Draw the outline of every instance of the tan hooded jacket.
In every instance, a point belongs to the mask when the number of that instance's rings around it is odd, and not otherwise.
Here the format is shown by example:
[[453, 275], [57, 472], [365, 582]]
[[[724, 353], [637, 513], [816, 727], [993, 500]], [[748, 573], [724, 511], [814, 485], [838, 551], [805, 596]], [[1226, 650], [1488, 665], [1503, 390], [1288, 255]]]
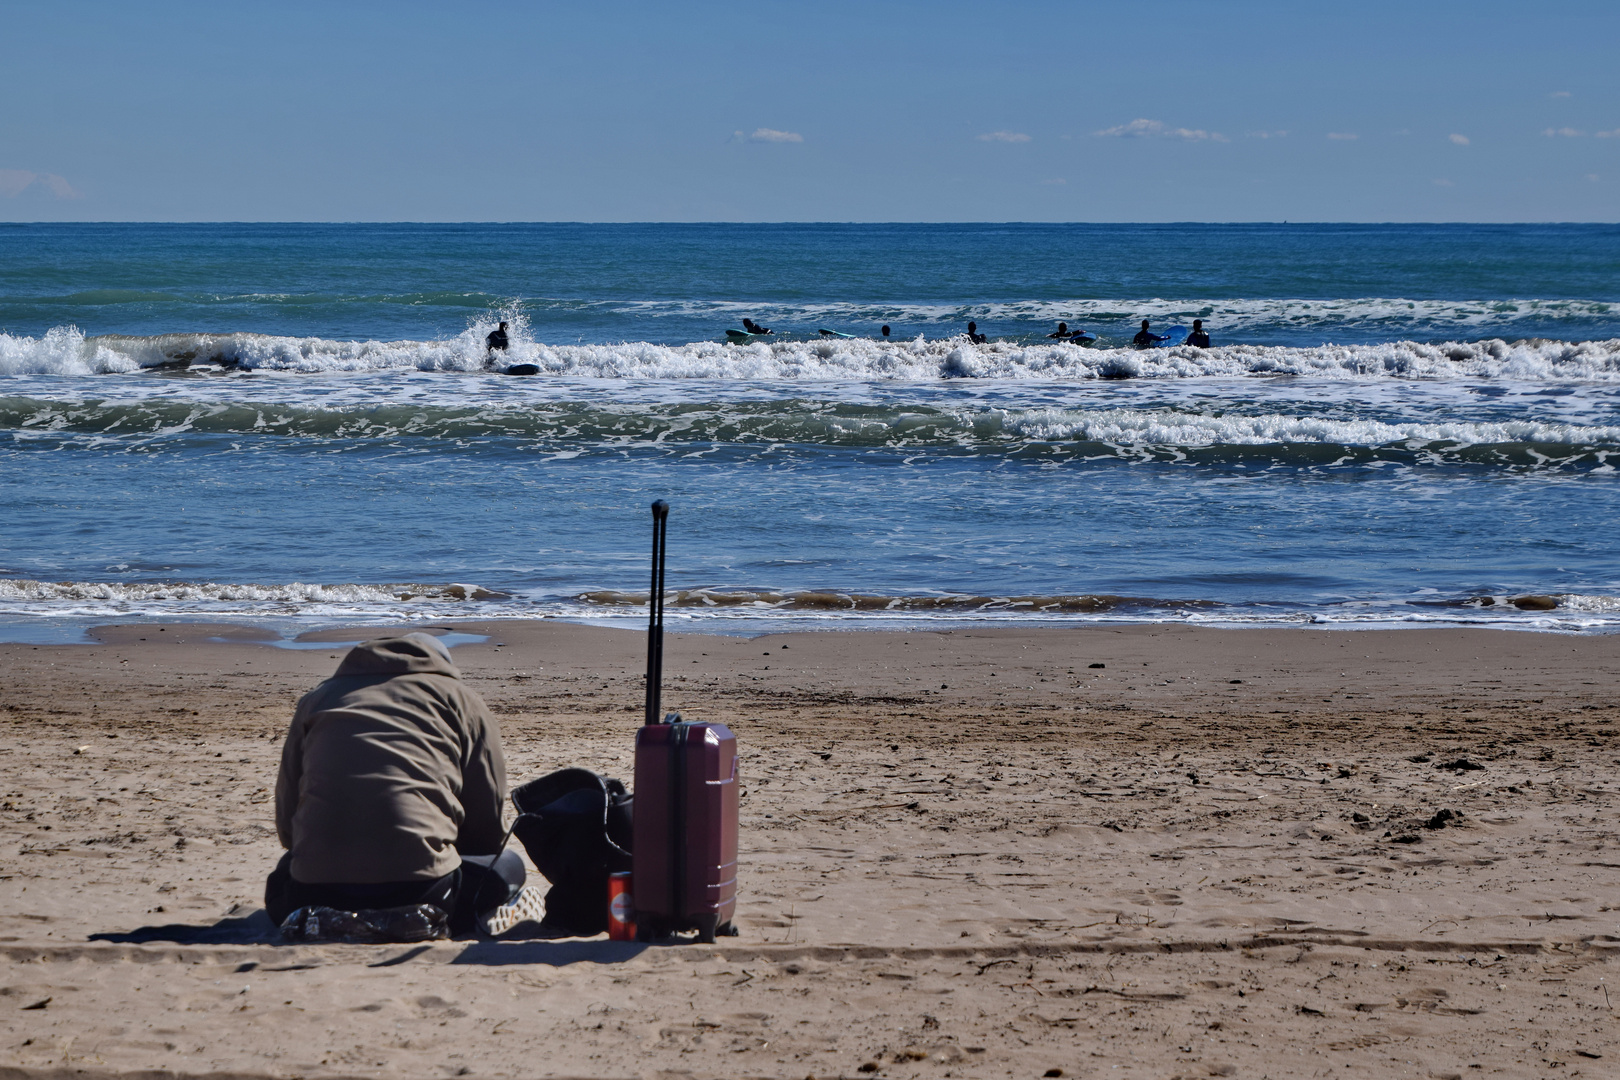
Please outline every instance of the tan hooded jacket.
[[461, 854], [495, 854], [504, 836], [501, 814], [507, 784], [498, 724], [475, 691], [465, 686], [446, 648], [429, 634], [365, 641], [348, 652], [335, 674], [300, 700], [284, 745], [276, 792], [276, 822], [281, 843], [292, 852], [292, 878], [307, 884], [373, 884], [442, 877], [459, 867]]

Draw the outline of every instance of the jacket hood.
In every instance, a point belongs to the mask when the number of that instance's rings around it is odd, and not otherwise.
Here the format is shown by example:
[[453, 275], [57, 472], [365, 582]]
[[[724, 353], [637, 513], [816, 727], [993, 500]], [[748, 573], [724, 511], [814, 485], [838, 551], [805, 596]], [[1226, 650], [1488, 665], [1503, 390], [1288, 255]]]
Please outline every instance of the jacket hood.
[[376, 639], [354, 646], [340, 663], [335, 677], [432, 673], [459, 679], [460, 674], [446, 647], [432, 635], [418, 632], [398, 637]]

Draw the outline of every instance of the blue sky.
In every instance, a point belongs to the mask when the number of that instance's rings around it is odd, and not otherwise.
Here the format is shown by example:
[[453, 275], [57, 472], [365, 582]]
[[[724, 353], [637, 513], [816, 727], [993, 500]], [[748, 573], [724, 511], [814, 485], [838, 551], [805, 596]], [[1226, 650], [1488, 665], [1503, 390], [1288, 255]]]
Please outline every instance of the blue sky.
[[138, 3], [8, 0], [0, 27], [0, 220], [1169, 221], [1620, 221], [1620, 81], [1614, 77], [1620, 2], [1386, 2], [864, 3]]

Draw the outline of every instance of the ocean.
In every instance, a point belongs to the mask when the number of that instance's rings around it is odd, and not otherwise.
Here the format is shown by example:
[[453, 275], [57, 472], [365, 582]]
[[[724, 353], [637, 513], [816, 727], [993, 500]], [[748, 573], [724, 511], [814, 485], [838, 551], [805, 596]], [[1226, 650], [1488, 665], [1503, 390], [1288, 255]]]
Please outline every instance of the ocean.
[[[1620, 626], [1620, 227], [1422, 225], [0, 225], [0, 639], [78, 641], [86, 627], [113, 621], [248, 621], [292, 632], [341, 624], [549, 617], [633, 626], [645, 617], [651, 500], [668, 499], [671, 628], [734, 632], [962, 624], [1479, 625], [1590, 633]], [[1135, 350], [1129, 341], [1144, 317], [1158, 330], [1203, 319], [1213, 344]], [[482, 341], [500, 319], [511, 323], [511, 348], [491, 371]], [[766, 339], [727, 341], [745, 316], [774, 329]], [[1095, 339], [1079, 344], [1047, 338], [1061, 320]]]

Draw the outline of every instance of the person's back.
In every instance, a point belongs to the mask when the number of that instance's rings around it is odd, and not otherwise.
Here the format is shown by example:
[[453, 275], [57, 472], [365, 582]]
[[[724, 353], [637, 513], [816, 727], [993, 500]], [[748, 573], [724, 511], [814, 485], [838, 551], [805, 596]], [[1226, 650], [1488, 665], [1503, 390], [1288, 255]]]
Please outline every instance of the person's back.
[[303, 883], [371, 884], [438, 879], [458, 868], [461, 854], [495, 854], [505, 837], [500, 814], [505, 794], [505, 770], [498, 725], [477, 695], [461, 682], [459, 671], [441, 644], [424, 633], [363, 643], [350, 650], [335, 674], [300, 701], [285, 743], [276, 794], [278, 834], [291, 855], [291, 876]]
[[975, 321], [970, 321], [967, 325], [967, 335], [971, 343], [980, 344], [988, 342], [987, 335], [980, 334], [977, 330], [977, 326]]
[[1210, 348], [1210, 336], [1204, 331], [1201, 319], [1195, 319], [1192, 330], [1185, 339], [1185, 344], [1200, 348]]
[[502, 321], [498, 328], [486, 336], [486, 346], [488, 351], [506, 351], [510, 345], [506, 329], [509, 323]]
[[276, 826], [286, 853], [265, 884], [266, 911], [278, 926], [303, 907], [327, 907], [349, 912], [428, 905], [440, 908], [457, 934], [477, 924], [494, 935], [544, 911], [539, 892], [524, 888], [523, 860], [505, 847], [502, 815], [506, 778], [498, 724], [477, 694], [463, 683], [446, 647], [428, 634], [365, 641], [349, 651], [335, 674], [300, 700], [285, 741], [276, 789]]
[[1141, 329], [1133, 338], [1133, 344], [1138, 348], [1144, 348], [1152, 346], [1163, 340], [1161, 336], [1150, 333], [1150, 320], [1144, 319], [1141, 323]]

